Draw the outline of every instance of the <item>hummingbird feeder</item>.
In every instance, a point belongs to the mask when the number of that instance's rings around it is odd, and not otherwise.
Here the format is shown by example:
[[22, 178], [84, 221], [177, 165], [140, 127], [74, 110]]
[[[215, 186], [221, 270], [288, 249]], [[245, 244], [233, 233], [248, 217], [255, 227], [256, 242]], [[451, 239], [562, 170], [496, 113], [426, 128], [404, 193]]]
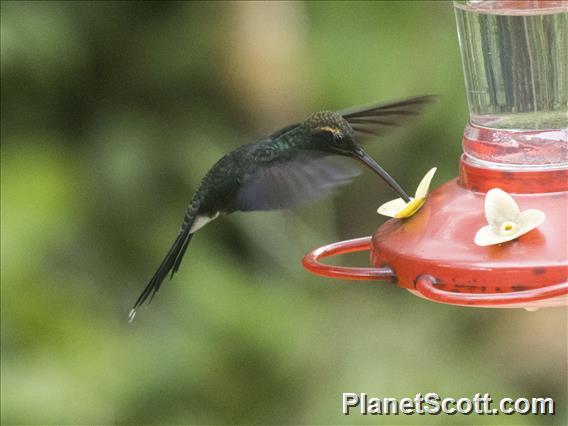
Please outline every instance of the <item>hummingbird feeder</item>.
[[[465, 128], [458, 176], [429, 194], [423, 207], [410, 218], [388, 220], [372, 236], [330, 244], [308, 253], [303, 260], [304, 267], [317, 275], [354, 280], [383, 280], [393, 282], [418, 296], [441, 303], [466, 306], [537, 309], [535, 308], [568, 305], [568, 60], [568, 1], [454, 1], [470, 116], [470, 122]], [[522, 210], [536, 208], [545, 213], [546, 218], [540, 226], [512, 241], [488, 246], [474, 244], [475, 232], [487, 224], [484, 209], [485, 194], [494, 187], [511, 194]], [[320, 263], [320, 259], [345, 253], [370, 250], [371, 267], [343, 267]]]

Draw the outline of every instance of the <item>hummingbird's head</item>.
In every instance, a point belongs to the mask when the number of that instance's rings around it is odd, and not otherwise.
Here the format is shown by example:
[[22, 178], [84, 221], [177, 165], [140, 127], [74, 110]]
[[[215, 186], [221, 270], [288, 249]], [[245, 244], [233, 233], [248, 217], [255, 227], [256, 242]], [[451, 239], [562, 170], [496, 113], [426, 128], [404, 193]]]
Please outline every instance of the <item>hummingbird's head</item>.
[[355, 132], [347, 120], [339, 113], [328, 111], [320, 111], [311, 115], [303, 124], [310, 135], [310, 140], [313, 146], [320, 151], [330, 154], [346, 156], [351, 157], [359, 161], [379, 175], [384, 180], [408, 203], [411, 199], [395, 180], [372, 158], [368, 155], [357, 141], [355, 137]]
[[355, 150], [361, 147], [356, 141], [354, 132], [349, 123], [338, 113], [329, 111], [320, 111], [311, 115], [308, 119], [303, 122], [304, 126], [309, 133], [312, 141], [318, 149], [327, 153], [348, 156], [352, 156]]

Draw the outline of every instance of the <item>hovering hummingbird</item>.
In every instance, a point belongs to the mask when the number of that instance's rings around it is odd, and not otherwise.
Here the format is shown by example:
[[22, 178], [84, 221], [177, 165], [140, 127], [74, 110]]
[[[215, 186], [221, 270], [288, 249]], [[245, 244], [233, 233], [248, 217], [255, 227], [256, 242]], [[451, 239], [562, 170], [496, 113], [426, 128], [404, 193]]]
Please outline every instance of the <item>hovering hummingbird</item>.
[[376, 173], [408, 203], [411, 199], [395, 180], [363, 150], [360, 142], [369, 137], [380, 135], [388, 128], [400, 126], [409, 118], [418, 114], [423, 106], [432, 100], [434, 96], [421, 96], [385, 104], [350, 109], [336, 112], [320, 111], [313, 114], [304, 121], [287, 126], [256, 142], [244, 145], [227, 154], [214, 164], [201, 181], [186, 211], [178, 236], [155, 273], [136, 301], [129, 315], [130, 322], [134, 318], [136, 311], [148, 298], [152, 299], [169, 273], [172, 277], [178, 270], [189, 243], [195, 232], [222, 214], [228, 214], [237, 211], [250, 211], [282, 209], [329, 193], [335, 188], [351, 181], [359, 172], [354, 165], [336, 161], [340, 157], [348, 157], [359, 161]]

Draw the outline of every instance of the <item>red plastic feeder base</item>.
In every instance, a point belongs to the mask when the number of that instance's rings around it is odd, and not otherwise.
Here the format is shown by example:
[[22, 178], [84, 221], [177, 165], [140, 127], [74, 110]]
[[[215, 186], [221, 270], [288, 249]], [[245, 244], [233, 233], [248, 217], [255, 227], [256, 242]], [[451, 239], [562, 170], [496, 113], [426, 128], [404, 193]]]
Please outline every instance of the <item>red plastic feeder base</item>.
[[[457, 305], [487, 307], [533, 308], [568, 305], [568, 247], [567, 242], [568, 170], [524, 171], [493, 170], [474, 166], [462, 158], [460, 178], [450, 181], [431, 193], [422, 209], [414, 216], [404, 220], [392, 219], [381, 226], [373, 236], [328, 245], [305, 255], [303, 265], [314, 273], [330, 277], [360, 280], [389, 280], [417, 295], [433, 301]], [[513, 241], [494, 246], [480, 247], [473, 243], [475, 232], [486, 224], [484, 209], [485, 193], [496, 186], [511, 194], [521, 209], [536, 208], [545, 212], [546, 220], [537, 228]], [[362, 268], [337, 267], [320, 263], [318, 259], [334, 255], [370, 249], [372, 267]]]

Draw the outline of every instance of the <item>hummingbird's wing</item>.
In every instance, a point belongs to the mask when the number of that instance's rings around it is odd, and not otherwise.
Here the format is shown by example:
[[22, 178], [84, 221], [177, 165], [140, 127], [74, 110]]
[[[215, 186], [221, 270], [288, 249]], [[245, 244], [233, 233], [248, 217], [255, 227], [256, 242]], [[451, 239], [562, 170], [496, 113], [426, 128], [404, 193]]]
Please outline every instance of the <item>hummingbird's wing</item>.
[[377, 136], [394, 127], [401, 127], [411, 119], [419, 114], [424, 106], [434, 100], [437, 96], [430, 95], [410, 98], [394, 102], [383, 104], [353, 108], [344, 110], [338, 112], [351, 126], [358, 136], [363, 138], [371, 136]]
[[301, 150], [285, 158], [280, 157], [276, 158], [268, 164], [261, 164], [255, 163], [244, 175], [235, 199], [235, 209], [240, 211], [271, 210], [287, 208], [306, 201], [329, 194], [339, 186], [349, 183], [352, 179], [360, 174], [360, 170], [348, 159], [335, 156], [322, 155], [321, 153]]

